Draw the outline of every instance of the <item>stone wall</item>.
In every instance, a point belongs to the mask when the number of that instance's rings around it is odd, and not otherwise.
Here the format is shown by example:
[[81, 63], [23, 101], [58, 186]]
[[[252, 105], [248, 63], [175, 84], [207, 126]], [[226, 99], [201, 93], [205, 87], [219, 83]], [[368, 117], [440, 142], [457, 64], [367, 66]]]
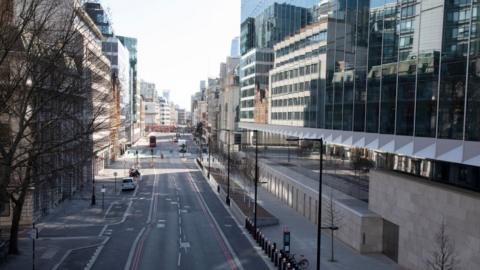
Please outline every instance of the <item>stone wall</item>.
[[457, 188], [431, 182], [424, 179], [393, 172], [372, 171], [370, 177], [369, 208], [385, 219], [399, 226], [399, 233], [398, 260], [399, 264], [409, 269], [426, 269], [426, 261], [431, 258], [433, 252], [436, 251], [434, 238], [444, 219], [446, 226], [446, 234], [455, 242], [455, 250], [459, 264], [457, 269], [480, 269], [480, 194], [457, 189]]
[[[382, 251], [382, 220], [380, 216], [370, 211], [368, 207], [367, 203], [353, 198], [343, 193], [329, 188], [324, 185], [322, 197], [322, 221], [327, 220], [327, 207], [330, 201], [330, 194], [332, 194], [334, 204], [341, 219], [339, 230], [335, 233], [337, 238], [361, 253], [373, 253]], [[302, 176], [293, 172], [288, 175], [278, 171], [268, 165], [262, 164], [259, 170], [261, 172], [260, 181], [267, 183], [262, 186], [279, 199], [285, 204], [294, 209], [312, 223], [317, 225], [318, 207], [318, 190], [302, 183], [302, 181], [313, 181], [310, 179], [302, 179]]]

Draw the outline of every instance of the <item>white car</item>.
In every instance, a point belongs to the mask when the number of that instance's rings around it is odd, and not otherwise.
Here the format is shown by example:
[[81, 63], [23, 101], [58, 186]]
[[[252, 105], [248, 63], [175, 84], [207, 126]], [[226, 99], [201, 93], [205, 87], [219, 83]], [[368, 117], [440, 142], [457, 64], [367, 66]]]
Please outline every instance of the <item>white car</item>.
[[135, 190], [136, 186], [136, 184], [133, 178], [131, 177], [127, 177], [129, 178], [123, 178], [122, 181], [122, 191], [125, 190]]

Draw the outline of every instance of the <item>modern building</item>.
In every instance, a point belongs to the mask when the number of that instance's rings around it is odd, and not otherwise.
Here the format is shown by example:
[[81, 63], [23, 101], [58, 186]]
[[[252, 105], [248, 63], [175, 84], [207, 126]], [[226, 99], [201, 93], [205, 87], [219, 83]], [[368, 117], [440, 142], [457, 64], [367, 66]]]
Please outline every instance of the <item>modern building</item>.
[[140, 81], [140, 92], [146, 102], [152, 102], [157, 100], [157, 92], [155, 83], [145, 82], [147, 81], [141, 80]]
[[269, 80], [269, 71], [273, 66], [274, 56], [273, 49], [267, 48], [262, 49], [253, 49], [241, 57], [240, 68], [240, 122], [254, 122], [254, 105], [255, 93], [258, 91], [264, 91], [268, 88]]
[[83, 5], [85, 10], [100, 30], [105, 38], [102, 43], [102, 50], [104, 54], [110, 61], [112, 69], [112, 76], [117, 83], [116, 85], [120, 92], [120, 119], [121, 123], [119, 132], [120, 152], [125, 151], [126, 147], [131, 144], [132, 138], [132, 89], [133, 85], [129, 75], [131, 74], [130, 61], [131, 61], [129, 51], [115, 35], [109, 18], [107, 13], [100, 3], [94, 2], [87, 2]]
[[327, 32], [328, 22], [322, 21], [311, 25], [301, 30], [300, 33], [284, 40], [274, 46], [275, 54], [275, 61], [274, 68], [270, 71], [269, 88], [271, 92], [270, 106], [269, 123], [279, 125], [299, 126], [303, 127], [308, 125], [315, 118], [317, 94], [321, 83], [325, 81], [327, 37]]
[[239, 127], [284, 137], [323, 138], [327, 144], [345, 148], [346, 154], [356, 148], [364, 149], [367, 157], [374, 161], [376, 169], [370, 172], [368, 208], [379, 222], [369, 224], [368, 231], [377, 231], [378, 249], [407, 269], [423, 269], [435, 244], [435, 235], [444, 221], [446, 225], [446, 234], [456, 245], [455, 252], [460, 269], [480, 269], [478, 254], [480, 239], [480, 137], [479, 80], [480, 38], [475, 32], [479, 20], [477, 3], [462, 1], [358, 1], [354, 3], [342, 0], [324, 2], [312, 9], [313, 24], [274, 46], [275, 53], [274, 68], [270, 73], [271, 101], [270, 124], [261, 124], [242, 120]]
[[136, 38], [121, 36], [117, 36], [117, 37], [125, 48], [129, 51], [130, 64], [129, 77], [130, 101], [131, 107], [130, 105], [131, 124], [130, 137], [132, 143], [136, 142], [140, 137], [140, 131], [141, 131], [139, 119], [140, 109], [140, 92], [138, 87], [139, 85], [138, 76], [137, 49], [137, 40]]
[[171, 91], [169, 89], [166, 89], [162, 90], [162, 96], [168, 101], [170, 101], [170, 95]]
[[177, 125], [180, 125], [185, 126], [187, 124], [186, 119], [187, 119], [186, 110], [178, 107], [176, 108], [177, 114]]
[[165, 126], [171, 126], [171, 108], [170, 104], [166, 98], [162, 96], [160, 97], [158, 97], [158, 101], [160, 108], [160, 125]]
[[294, 34], [300, 29], [308, 24], [312, 21], [312, 14], [310, 10], [306, 8], [284, 3], [283, 4], [273, 3], [257, 14], [255, 18], [251, 17], [244, 20], [241, 25], [241, 35], [240, 40], [241, 52], [240, 73], [241, 95], [241, 104], [240, 102], [241, 113], [240, 117], [242, 122], [254, 122], [254, 101], [256, 91], [265, 92], [268, 85], [268, 74], [273, 65], [273, 46], [287, 37]]
[[230, 57], [240, 57], [240, 39], [238, 36], [233, 39], [232, 38], [231, 44]]
[[161, 119], [160, 118], [160, 107], [158, 103], [157, 102], [149, 101], [145, 101], [144, 103], [143, 101], [144, 109], [144, 119], [145, 131], [154, 131], [160, 124]]

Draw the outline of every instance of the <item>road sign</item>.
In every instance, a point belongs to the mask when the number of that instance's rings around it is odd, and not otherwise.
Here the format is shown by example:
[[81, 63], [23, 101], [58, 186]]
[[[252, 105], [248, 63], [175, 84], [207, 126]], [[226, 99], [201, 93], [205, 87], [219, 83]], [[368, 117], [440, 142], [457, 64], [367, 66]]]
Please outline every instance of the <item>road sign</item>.
[[106, 192], [106, 188], [101, 188], [101, 192], [104, 193]]
[[118, 175], [117, 172], [115, 172], [112, 174], [116, 177]]

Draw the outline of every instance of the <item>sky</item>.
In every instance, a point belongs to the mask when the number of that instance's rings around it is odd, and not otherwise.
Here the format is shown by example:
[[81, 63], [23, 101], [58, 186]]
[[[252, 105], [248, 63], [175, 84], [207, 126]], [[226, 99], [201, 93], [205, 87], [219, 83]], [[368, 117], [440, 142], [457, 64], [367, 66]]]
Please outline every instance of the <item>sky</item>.
[[147, 81], [154, 82], [159, 93], [164, 89], [170, 89], [171, 100], [190, 111], [190, 96], [199, 89], [200, 80], [218, 76], [220, 63], [225, 61], [230, 52], [231, 40], [240, 34], [240, 0], [114, 0], [102, 0], [101, 2], [105, 8], [109, 10], [115, 34], [118, 35], [134, 37], [138, 39], [138, 58], [139, 78]]

